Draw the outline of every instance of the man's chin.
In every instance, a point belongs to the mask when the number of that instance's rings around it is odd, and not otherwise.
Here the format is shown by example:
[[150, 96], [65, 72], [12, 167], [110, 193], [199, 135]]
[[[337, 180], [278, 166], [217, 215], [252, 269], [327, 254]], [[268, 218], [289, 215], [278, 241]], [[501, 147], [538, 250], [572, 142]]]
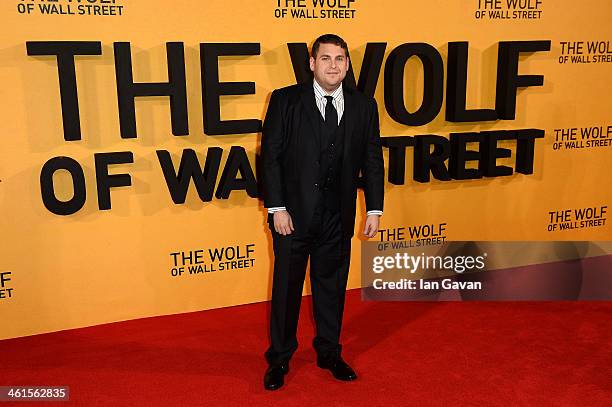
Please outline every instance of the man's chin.
[[327, 87], [332, 88], [336, 88], [341, 82], [341, 80], [338, 80], [334, 81], [326, 81], [325, 83]]

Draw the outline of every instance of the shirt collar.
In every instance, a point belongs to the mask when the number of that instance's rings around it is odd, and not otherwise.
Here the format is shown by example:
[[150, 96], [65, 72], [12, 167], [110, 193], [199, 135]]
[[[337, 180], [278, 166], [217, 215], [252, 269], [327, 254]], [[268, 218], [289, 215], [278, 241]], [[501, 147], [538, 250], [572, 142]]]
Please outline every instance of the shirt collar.
[[313, 79], [313, 86], [315, 93], [315, 95], [319, 98], [324, 98], [324, 96], [331, 96], [335, 99], [342, 99], [343, 97], [343, 89], [342, 82], [341, 82], [339, 87], [333, 92], [329, 95], [327, 93], [319, 84], [316, 80], [317, 79]]

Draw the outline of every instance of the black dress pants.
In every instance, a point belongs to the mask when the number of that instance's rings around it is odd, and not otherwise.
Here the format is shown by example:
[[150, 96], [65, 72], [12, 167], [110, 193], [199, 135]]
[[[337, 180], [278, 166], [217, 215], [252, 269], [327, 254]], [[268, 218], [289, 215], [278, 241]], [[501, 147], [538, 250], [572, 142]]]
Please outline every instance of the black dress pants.
[[294, 232], [285, 236], [279, 234], [274, 230], [273, 222], [270, 226], [273, 234], [274, 266], [270, 327], [271, 345], [264, 355], [269, 364], [276, 364], [288, 361], [298, 346], [296, 335], [304, 280], [308, 260], [310, 256], [310, 275], [316, 333], [313, 344], [318, 356], [325, 358], [340, 356], [341, 346], [339, 342], [350, 259], [350, 238], [343, 238], [340, 215], [337, 211], [330, 211], [324, 203], [325, 199], [320, 199], [309, 228], [305, 233], [298, 234]]

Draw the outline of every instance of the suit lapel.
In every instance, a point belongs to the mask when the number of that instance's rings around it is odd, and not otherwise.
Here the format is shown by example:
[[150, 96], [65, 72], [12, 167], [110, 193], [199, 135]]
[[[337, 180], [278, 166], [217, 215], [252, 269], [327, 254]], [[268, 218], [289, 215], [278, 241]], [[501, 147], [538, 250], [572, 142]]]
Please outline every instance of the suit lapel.
[[317, 107], [315, 99], [313, 85], [312, 81], [304, 83], [302, 90], [300, 100], [303, 106], [312, 128], [313, 133], [315, 136], [316, 150], [314, 151], [319, 151], [321, 147], [321, 120], [319, 116], [321, 115]]
[[343, 160], [343, 166], [348, 162], [351, 145], [355, 116], [354, 96], [353, 94], [354, 90], [347, 86], [343, 85], [344, 107], [343, 117], [345, 130], [344, 133]]

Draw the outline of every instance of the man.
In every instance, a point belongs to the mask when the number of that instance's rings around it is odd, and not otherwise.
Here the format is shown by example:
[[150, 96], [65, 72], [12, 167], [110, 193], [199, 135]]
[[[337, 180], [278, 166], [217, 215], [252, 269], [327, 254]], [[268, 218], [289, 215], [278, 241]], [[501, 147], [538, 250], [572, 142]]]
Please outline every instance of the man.
[[316, 334], [313, 344], [317, 354], [317, 366], [330, 370], [336, 379], [348, 381], [356, 379], [356, 374], [341, 357], [340, 333], [350, 258], [350, 242], [354, 232], [357, 181], [360, 171], [363, 177], [367, 215], [363, 234], [371, 238], [377, 233], [383, 208], [384, 172], [376, 100], [342, 84], [349, 67], [348, 46], [338, 35], [327, 34], [318, 38], [312, 46], [310, 65], [315, 80], [273, 91], [263, 125], [262, 158], [264, 204], [268, 211], [268, 223], [273, 235], [274, 267], [270, 329], [271, 344], [265, 355], [269, 365], [264, 377], [264, 387], [269, 390], [281, 388], [289, 368], [289, 361], [297, 346], [296, 332], [306, 267], [310, 255], [310, 273]]

